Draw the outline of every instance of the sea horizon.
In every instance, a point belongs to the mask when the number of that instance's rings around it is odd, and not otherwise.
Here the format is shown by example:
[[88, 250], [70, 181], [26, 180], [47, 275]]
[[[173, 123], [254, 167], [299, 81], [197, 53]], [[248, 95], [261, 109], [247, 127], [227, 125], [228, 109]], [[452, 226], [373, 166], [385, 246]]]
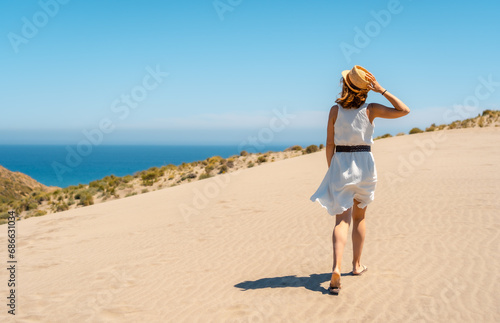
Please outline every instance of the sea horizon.
[[79, 154], [77, 145], [43, 144], [45, 145], [19, 144], [7, 145], [3, 144], [0, 147], [0, 165], [11, 171], [24, 173], [41, 183], [47, 186], [67, 187], [73, 185], [86, 184], [110, 175], [120, 176], [131, 175], [139, 171], [170, 164], [179, 165], [196, 161], [201, 161], [213, 156], [220, 156], [224, 158], [239, 154], [243, 149], [249, 153], [264, 153], [270, 151], [281, 151], [296, 144], [279, 144], [255, 146], [244, 146], [240, 148], [236, 145], [139, 145], [129, 145], [125, 144], [93, 146], [91, 150]]

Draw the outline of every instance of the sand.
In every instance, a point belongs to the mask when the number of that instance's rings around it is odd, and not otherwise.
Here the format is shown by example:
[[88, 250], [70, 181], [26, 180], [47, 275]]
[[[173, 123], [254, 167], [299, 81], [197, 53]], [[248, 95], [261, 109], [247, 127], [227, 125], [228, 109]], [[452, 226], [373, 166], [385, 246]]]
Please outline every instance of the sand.
[[[332, 265], [331, 237], [334, 220], [319, 203], [308, 200], [319, 185], [327, 169], [325, 150], [170, 188], [18, 222], [17, 322], [361, 322], [500, 322], [499, 272], [500, 186], [500, 128], [490, 127], [481, 129], [458, 129], [388, 138], [375, 141], [373, 148], [379, 179], [374, 201], [367, 209], [367, 235], [362, 261], [370, 270], [360, 277], [350, 275], [352, 250], [350, 239], [344, 255], [342, 283], [343, 288], [339, 296], [327, 295]], [[0, 226], [0, 260], [6, 264], [6, 225]], [[7, 297], [7, 270], [0, 271], [1, 297]], [[2, 305], [0, 321], [15, 321], [7, 313], [7, 305]]]

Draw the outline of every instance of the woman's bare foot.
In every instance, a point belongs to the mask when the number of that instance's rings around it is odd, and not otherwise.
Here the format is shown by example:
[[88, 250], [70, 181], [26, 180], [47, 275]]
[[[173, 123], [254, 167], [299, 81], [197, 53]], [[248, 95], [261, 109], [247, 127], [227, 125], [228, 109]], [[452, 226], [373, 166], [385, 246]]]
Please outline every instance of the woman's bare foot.
[[331, 279], [330, 286], [335, 287], [339, 287], [341, 286], [340, 282], [341, 274], [340, 276], [340, 271], [333, 271]]
[[334, 295], [338, 295], [341, 288], [340, 277], [341, 277], [340, 272], [336, 271], [335, 270], [332, 274], [332, 276], [329, 288], [328, 289], [329, 293]]
[[369, 269], [366, 266], [358, 264], [354, 265], [353, 264], [353, 269], [352, 274], [355, 275], [360, 275], [367, 271]]

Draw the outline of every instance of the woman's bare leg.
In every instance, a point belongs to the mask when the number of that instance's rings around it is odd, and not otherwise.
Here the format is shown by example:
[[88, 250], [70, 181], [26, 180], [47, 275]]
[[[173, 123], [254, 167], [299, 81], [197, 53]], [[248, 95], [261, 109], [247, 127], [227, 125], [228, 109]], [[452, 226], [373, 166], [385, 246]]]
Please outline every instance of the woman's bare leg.
[[351, 208], [340, 214], [336, 215], [336, 223], [333, 232], [332, 236], [333, 248], [333, 271], [331, 281], [331, 286], [338, 287], [340, 286], [340, 272], [342, 257], [344, 249], [347, 239], [349, 227], [351, 220]]
[[353, 274], [357, 274], [361, 272], [363, 268], [360, 261], [366, 232], [365, 219], [365, 214], [367, 207], [363, 209], [358, 207], [359, 202], [356, 200], [354, 200], [352, 215], [353, 223], [352, 237], [353, 247]]

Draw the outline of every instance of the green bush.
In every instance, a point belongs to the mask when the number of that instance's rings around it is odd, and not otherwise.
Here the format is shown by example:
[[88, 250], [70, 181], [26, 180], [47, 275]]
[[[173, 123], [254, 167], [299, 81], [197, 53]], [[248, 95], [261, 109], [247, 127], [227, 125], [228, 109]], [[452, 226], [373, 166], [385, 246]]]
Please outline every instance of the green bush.
[[461, 127], [463, 128], [467, 128], [471, 126], [475, 126], [474, 125], [475, 120], [471, 118], [470, 118], [463, 120], [461, 123]]
[[221, 156], [214, 156], [207, 159], [207, 160], [209, 164], [214, 164], [223, 163], [225, 162], [225, 158], [224, 160]]
[[434, 122], [433, 124], [430, 124], [432, 125], [428, 127], [424, 130], [427, 132], [435, 131], [436, 130], [436, 126]]
[[499, 114], [500, 112], [500, 111], [496, 110], [485, 110], [482, 112], [482, 116], [486, 116], [487, 115], [493, 117]]
[[424, 132], [420, 129], [416, 127], [414, 128], [412, 128], [409, 132], [409, 134], [412, 134], [420, 133]]
[[200, 174], [199, 179], [200, 180], [212, 177], [213, 176], [208, 173], [204, 172], [205, 173]]
[[40, 205], [43, 201], [47, 201], [49, 200], [49, 196], [46, 193], [40, 192], [39, 192], [35, 194], [34, 192], [33, 197]]
[[318, 146], [314, 145], [311, 145], [307, 147], [306, 148], [305, 150], [307, 154], [312, 153], [318, 151], [319, 151], [319, 150]]
[[162, 165], [161, 170], [166, 171], [173, 171], [177, 170], [177, 166], [173, 164], [169, 164], [164, 166], [163, 167]]
[[219, 168], [219, 174], [224, 173], [226, 173], [228, 170], [228, 166], [224, 164], [225, 165], [221, 165]]
[[191, 172], [191, 173], [183, 175], [184, 174], [180, 174], [182, 175], [180, 181], [178, 182], [183, 181], [187, 179], [192, 179], [197, 177], [197, 175], [196, 174]]
[[71, 192], [76, 191], [79, 187], [75, 185], [72, 185], [67, 187], [64, 189], [68, 192]]
[[47, 213], [47, 211], [43, 210], [36, 210], [33, 214], [32, 216], [36, 217], [46, 215]]
[[89, 205], [93, 205], [94, 203], [93, 195], [89, 192], [88, 191], [84, 191], [79, 194], [79, 199], [80, 201], [78, 205], [89, 206]]
[[164, 174], [161, 170], [156, 167], [153, 167], [146, 171], [143, 171], [141, 175], [142, 180], [142, 184], [145, 186], [152, 186], [158, 179], [158, 178]]
[[89, 183], [89, 187], [94, 187], [98, 188], [102, 186], [102, 185], [100, 180], [96, 180], [94, 181], [93, 181]]
[[392, 137], [392, 135], [388, 133], [381, 136], [377, 136], [379, 137], [374, 138], [374, 140], [377, 140], [385, 138]]
[[184, 162], [178, 166], [177, 169], [177, 170], [181, 171], [190, 169], [191, 167], [191, 165], [185, 162]]
[[253, 162], [249, 162], [247, 165], [248, 168], [254, 167], [254, 163]]
[[129, 175], [127, 175], [123, 177], [123, 181], [124, 183], [128, 183], [133, 180], [133, 176]]
[[300, 145], [295, 145], [293, 146], [292, 146], [286, 149], [287, 150], [295, 151], [299, 151], [303, 149], [302, 148]]
[[240, 156], [247, 156], [248, 155], [247, 151], [244, 150], [240, 152]]
[[485, 124], [482, 117], [479, 117], [478, 124], [479, 127], [484, 127]]
[[[62, 203], [57, 204], [55, 209], [56, 209], [57, 212], [65, 211], [69, 209], [69, 206], [65, 203], [64, 202]], [[93, 202], [92, 203], [93, 205]]]
[[321, 143], [319, 146], [319, 149], [323, 149], [324, 147], [323, 143], [322, 145]]
[[266, 156], [259, 156], [257, 160], [257, 163], [260, 164], [267, 161], [267, 160]]
[[23, 218], [27, 219], [33, 217], [37, 217], [42, 216], [47, 214], [47, 211], [43, 210], [37, 210], [28, 214]]

